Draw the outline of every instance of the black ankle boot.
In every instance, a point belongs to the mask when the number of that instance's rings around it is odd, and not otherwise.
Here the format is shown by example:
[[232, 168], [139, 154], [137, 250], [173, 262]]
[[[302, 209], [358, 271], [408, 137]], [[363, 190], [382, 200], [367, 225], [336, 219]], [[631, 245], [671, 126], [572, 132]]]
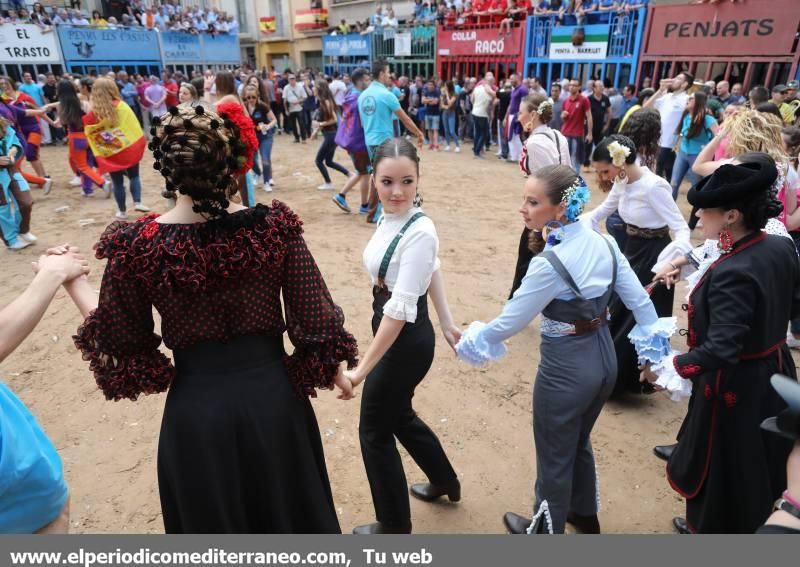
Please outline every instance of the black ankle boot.
[[419, 499], [427, 502], [431, 502], [436, 500], [442, 496], [446, 495], [451, 502], [458, 502], [461, 497], [461, 485], [457, 478], [445, 485], [438, 485], [430, 483], [423, 483], [413, 484], [410, 488], [411, 495]]
[[575, 514], [568, 514], [566, 521], [575, 527], [577, 531], [583, 534], [601, 534], [599, 522], [597, 515], [583, 516]]
[[402, 527], [389, 525], [379, 522], [371, 523], [353, 528], [352, 533], [356, 535], [396, 534], [411, 534], [411, 526], [410, 522], [407, 526]]

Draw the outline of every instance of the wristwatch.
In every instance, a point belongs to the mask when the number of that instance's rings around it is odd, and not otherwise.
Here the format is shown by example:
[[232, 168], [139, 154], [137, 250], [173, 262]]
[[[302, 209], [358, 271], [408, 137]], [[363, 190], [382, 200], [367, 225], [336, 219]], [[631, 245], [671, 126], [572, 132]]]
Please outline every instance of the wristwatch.
[[774, 511], [782, 511], [787, 513], [800, 520], [800, 509], [786, 499], [781, 497], [776, 500], [774, 507]]

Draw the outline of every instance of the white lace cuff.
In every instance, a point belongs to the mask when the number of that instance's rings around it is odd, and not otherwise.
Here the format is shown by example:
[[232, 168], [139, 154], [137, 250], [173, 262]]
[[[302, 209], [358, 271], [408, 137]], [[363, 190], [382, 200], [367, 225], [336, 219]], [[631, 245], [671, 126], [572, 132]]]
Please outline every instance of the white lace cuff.
[[415, 323], [417, 315], [417, 305], [419, 298], [413, 294], [399, 291], [393, 291], [392, 296], [384, 306], [383, 311], [384, 315], [396, 320], [405, 321], [409, 323]]
[[679, 401], [690, 396], [692, 389], [692, 384], [691, 380], [682, 378], [677, 372], [674, 365], [674, 357], [680, 353], [674, 351], [670, 351], [669, 355], [665, 357], [657, 364], [650, 368], [658, 377], [654, 384], [670, 391], [672, 401]]
[[676, 332], [677, 325], [675, 317], [663, 317], [648, 325], [635, 325], [627, 337], [635, 347], [638, 357], [639, 364], [643, 364], [648, 362], [652, 364], [659, 363], [672, 351], [669, 340], [672, 335]]
[[490, 361], [500, 359], [507, 353], [507, 349], [503, 343], [489, 343], [483, 336], [482, 330], [486, 327], [485, 323], [477, 321], [470, 324], [462, 336], [460, 341], [456, 346], [456, 352], [459, 358], [464, 361], [473, 366], [481, 366]]

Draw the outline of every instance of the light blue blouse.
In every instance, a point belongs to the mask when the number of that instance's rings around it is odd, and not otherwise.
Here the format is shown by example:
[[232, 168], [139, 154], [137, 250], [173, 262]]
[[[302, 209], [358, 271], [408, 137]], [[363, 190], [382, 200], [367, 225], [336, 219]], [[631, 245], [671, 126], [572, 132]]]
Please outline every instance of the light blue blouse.
[[[636, 347], [639, 358], [657, 362], [669, 349], [668, 337], [674, 332], [674, 318], [659, 318], [649, 297], [614, 240], [593, 230], [587, 221], [579, 221], [563, 227], [561, 241], [555, 246], [547, 245], [546, 249], [552, 250], [568, 271], [586, 299], [593, 299], [603, 295], [612, 281], [613, 260], [604, 238], [610, 242], [617, 258], [617, 277], [615, 290], [625, 305], [633, 314], [637, 324], [629, 337]], [[554, 299], [569, 300], [577, 298], [545, 258], [534, 257], [519, 288], [505, 306], [501, 314], [488, 324], [474, 323], [466, 330], [457, 350], [460, 357], [470, 363], [479, 364], [503, 356], [505, 348], [502, 342], [523, 330]]]

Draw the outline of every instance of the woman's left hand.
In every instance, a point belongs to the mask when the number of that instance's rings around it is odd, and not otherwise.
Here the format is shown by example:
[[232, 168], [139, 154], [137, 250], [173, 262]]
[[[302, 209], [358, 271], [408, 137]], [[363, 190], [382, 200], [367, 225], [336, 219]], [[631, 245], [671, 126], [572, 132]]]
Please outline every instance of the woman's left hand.
[[353, 386], [350, 380], [344, 376], [341, 366], [336, 373], [334, 384], [341, 391], [337, 396], [338, 399], [345, 400], [349, 400], [354, 397]]
[[453, 351], [456, 352], [456, 346], [461, 339], [462, 335], [462, 331], [458, 327], [453, 324], [447, 326], [442, 328], [442, 331], [447, 342]]
[[353, 390], [357, 387], [363, 382], [364, 378], [360, 374], [357, 367], [352, 370], [347, 370], [343, 372], [344, 377], [351, 383]]
[[[658, 376], [652, 371], [650, 367], [650, 363], [648, 363], [639, 367], [640, 373], [640, 382], [648, 382], [652, 384], [657, 380]], [[658, 386], [654, 386], [657, 390], [662, 388]]]

